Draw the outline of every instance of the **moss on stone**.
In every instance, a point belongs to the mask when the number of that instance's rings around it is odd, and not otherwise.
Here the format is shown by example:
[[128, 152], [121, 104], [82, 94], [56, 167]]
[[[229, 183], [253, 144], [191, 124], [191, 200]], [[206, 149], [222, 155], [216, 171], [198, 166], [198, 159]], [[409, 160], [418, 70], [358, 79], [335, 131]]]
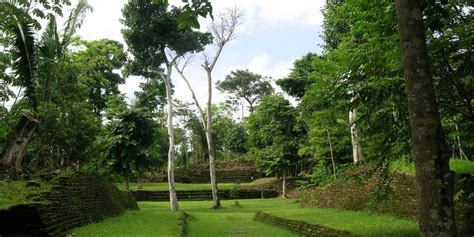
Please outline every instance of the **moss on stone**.
[[38, 194], [34, 197], [38, 200], [43, 200], [43, 203], [18, 205], [11, 207], [7, 210], [0, 211], [0, 235], [51, 236], [65, 236], [67, 231], [73, 228], [100, 221], [108, 217], [116, 216], [121, 214], [128, 209], [138, 209], [137, 203], [130, 193], [118, 190], [114, 185], [98, 175], [93, 174], [73, 173], [74, 174], [62, 175], [52, 180], [50, 191]]

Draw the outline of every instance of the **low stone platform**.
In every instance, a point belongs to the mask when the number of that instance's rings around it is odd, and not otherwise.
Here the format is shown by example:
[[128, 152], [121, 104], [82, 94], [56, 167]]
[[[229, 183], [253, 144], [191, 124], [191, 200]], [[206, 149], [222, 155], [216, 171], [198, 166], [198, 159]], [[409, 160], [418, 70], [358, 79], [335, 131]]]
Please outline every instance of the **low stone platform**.
[[[131, 192], [137, 201], [169, 201], [169, 191], [145, 191], [140, 190], [138, 191], [133, 191]], [[211, 190], [178, 190], [177, 195], [179, 200], [194, 200], [198, 201], [205, 200], [212, 200], [212, 195]], [[238, 197], [234, 199], [251, 199], [266, 198], [271, 198], [278, 197], [279, 192], [271, 190], [239, 190]], [[229, 199], [233, 199], [235, 198], [230, 198], [230, 190], [219, 190], [219, 196], [221, 200]]]
[[254, 216], [254, 220], [265, 223], [280, 227], [300, 234], [304, 236], [338, 236], [336, 237], [345, 236], [353, 236], [349, 232], [337, 230], [327, 227], [309, 223], [301, 221], [285, 219], [280, 217], [274, 216], [264, 212], [259, 212]]
[[[220, 183], [244, 183], [251, 182], [259, 178], [263, 177], [261, 172], [254, 169], [247, 170], [216, 170], [216, 175]], [[208, 169], [179, 169], [175, 171], [175, 178], [176, 182], [181, 183], [193, 183], [197, 184], [210, 182], [210, 177]], [[167, 182], [167, 173], [160, 173], [154, 177], [149, 180], [149, 182]]]

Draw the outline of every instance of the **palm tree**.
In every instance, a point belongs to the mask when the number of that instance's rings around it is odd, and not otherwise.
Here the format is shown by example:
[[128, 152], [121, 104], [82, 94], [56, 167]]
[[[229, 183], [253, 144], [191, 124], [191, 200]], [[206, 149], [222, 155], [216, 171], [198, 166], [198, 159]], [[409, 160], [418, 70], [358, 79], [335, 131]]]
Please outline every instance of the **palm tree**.
[[12, 174], [18, 174], [22, 172], [22, 166], [23, 156], [29, 143], [35, 134], [38, 126], [41, 120], [37, 112], [39, 104], [50, 100], [51, 89], [53, 83], [58, 83], [56, 73], [61, 66], [61, 62], [75, 32], [82, 24], [86, 12], [92, 10], [91, 6], [84, 0], [80, 0], [76, 7], [70, 13], [63, 32], [59, 32], [57, 26], [56, 19], [52, 13], [48, 15], [49, 21], [43, 34], [38, 42], [35, 42], [35, 21], [30, 15], [28, 11], [18, 6], [12, 1], [4, 0], [0, 0], [0, 12], [5, 13], [6, 19], [10, 19], [0, 22], [0, 30], [7, 32], [11, 37], [11, 45], [10, 50], [14, 60], [12, 67], [14, 73], [18, 81], [20, 88], [23, 92], [23, 100], [28, 101], [28, 109], [22, 112], [13, 126], [8, 136], [8, 140], [1, 157], [0, 164], [7, 168]]

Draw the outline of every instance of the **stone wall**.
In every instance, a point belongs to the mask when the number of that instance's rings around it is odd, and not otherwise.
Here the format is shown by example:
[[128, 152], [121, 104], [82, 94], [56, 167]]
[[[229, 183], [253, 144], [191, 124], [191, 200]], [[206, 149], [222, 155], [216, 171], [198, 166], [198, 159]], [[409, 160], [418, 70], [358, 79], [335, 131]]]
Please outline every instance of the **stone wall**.
[[26, 204], [14, 206], [6, 210], [0, 210], [0, 236], [65, 236], [67, 232], [73, 228], [100, 221], [108, 217], [116, 216], [121, 214], [128, 209], [138, 210], [138, 206], [133, 196], [129, 193], [118, 190], [115, 186], [100, 176], [91, 174], [71, 174], [71, 175], [59, 177], [52, 182], [53, 186], [50, 192], [45, 193], [35, 198], [41, 202], [33, 204]]
[[[456, 183], [455, 187], [458, 189], [462, 188], [463, 195], [456, 203], [455, 207], [456, 223], [460, 236], [465, 236], [474, 237], [474, 176], [470, 175], [462, 175]], [[470, 197], [467, 195], [473, 195]]]
[[[349, 180], [324, 187], [313, 189], [305, 193], [301, 202], [301, 207], [309, 207], [338, 208], [350, 210], [360, 210], [369, 208], [373, 197], [373, 191], [380, 180], [375, 176], [367, 180], [359, 183], [354, 180]], [[418, 219], [418, 195], [416, 187], [415, 177], [409, 175], [395, 174], [391, 182], [392, 193], [386, 201], [382, 202], [375, 206], [375, 211], [392, 215], [404, 218]], [[465, 235], [474, 236], [474, 198], [468, 198], [467, 195], [474, 192], [474, 178], [470, 175], [459, 175], [456, 177], [455, 190], [463, 189], [465, 195], [458, 200], [455, 204], [456, 223], [461, 236]]]
[[[169, 191], [147, 191], [140, 190], [136, 191], [131, 191], [137, 201], [169, 201]], [[191, 191], [183, 190], [178, 190], [177, 192], [178, 200], [212, 200], [212, 194], [210, 190], [189, 190]], [[277, 191], [269, 190], [260, 191], [258, 190], [239, 190], [238, 197], [235, 199], [250, 199], [267, 198], [271, 198], [278, 197], [279, 193]], [[220, 200], [231, 199], [229, 190], [219, 190], [219, 196]]]
[[[242, 183], [251, 182], [254, 180], [262, 177], [262, 174], [254, 169], [248, 170], [217, 170], [216, 173], [217, 181], [220, 183]], [[210, 174], [209, 170], [203, 169], [186, 169], [182, 170], [176, 170], [175, 174], [175, 178], [176, 182], [181, 183], [210, 183]], [[167, 177], [164, 173], [151, 178], [150, 182], [167, 182]]]
[[310, 224], [306, 222], [286, 219], [271, 215], [267, 213], [261, 212], [257, 212], [255, 216], [254, 215], [254, 220], [269, 224], [276, 226], [293, 231], [305, 236], [353, 236], [349, 233], [344, 231], [337, 230], [322, 226], [313, 224]]

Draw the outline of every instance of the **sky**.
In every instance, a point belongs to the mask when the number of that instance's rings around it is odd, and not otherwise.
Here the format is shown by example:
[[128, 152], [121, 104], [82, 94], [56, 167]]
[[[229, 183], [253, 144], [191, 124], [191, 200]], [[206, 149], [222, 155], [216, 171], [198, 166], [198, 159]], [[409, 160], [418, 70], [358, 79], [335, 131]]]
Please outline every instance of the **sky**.
[[[270, 77], [274, 80], [287, 76], [290, 72], [294, 61], [309, 52], [321, 52], [320, 45], [322, 41], [320, 37], [323, 17], [321, 11], [325, 1], [319, 0], [298, 0], [294, 1], [282, 0], [211, 0], [214, 16], [228, 8], [236, 6], [244, 11], [244, 17], [238, 31], [237, 38], [226, 45], [214, 69], [212, 76], [214, 81], [223, 80], [231, 71], [239, 69], [246, 69], [264, 76]], [[93, 12], [87, 14], [84, 24], [77, 34], [87, 40], [97, 40], [103, 38], [113, 39], [125, 43], [121, 34], [123, 26], [120, 22], [122, 8], [127, 0], [89, 0], [89, 4], [94, 8]], [[196, 64], [186, 69], [185, 73], [190, 80], [200, 103], [204, 104], [207, 99], [207, 81], [204, 71]], [[173, 72], [172, 80], [175, 87], [175, 98], [188, 102], [192, 101], [190, 93], [182, 80], [177, 73]], [[126, 94], [128, 101], [133, 100], [133, 92], [139, 90], [138, 85], [142, 79], [135, 77], [126, 78], [126, 84], [118, 86], [121, 92]], [[225, 100], [226, 96], [213, 88], [213, 103], [217, 103]], [[201, 19], [201, 23], [203, 30], [209, 24], [209, 20]], [[181, 0], [170, 0], [171, 4], [178, 4]], [[209, 54], [213, 55], [213, 48], [209, 48]], [[202, 57], [199, 55], [195, 57], [197, 62]]]

